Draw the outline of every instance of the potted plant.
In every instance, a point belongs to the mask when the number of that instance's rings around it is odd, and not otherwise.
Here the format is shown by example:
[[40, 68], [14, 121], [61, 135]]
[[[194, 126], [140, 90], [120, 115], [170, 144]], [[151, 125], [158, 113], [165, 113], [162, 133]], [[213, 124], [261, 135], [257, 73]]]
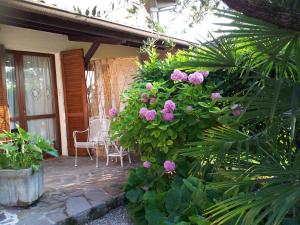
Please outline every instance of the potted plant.
[[58, 153], [50, 144], [48, 141], [34, 134], [28, 133], [20, 127], [17, 127], [16, 132], [7, 132], [0, 134], [0, 204], [7, 206], [29, 206], [39, 198], [43, 193], [44, 181], [44, 177], [42, 163], [44, 154], [49, 154], [52, 156], [57, 157]]

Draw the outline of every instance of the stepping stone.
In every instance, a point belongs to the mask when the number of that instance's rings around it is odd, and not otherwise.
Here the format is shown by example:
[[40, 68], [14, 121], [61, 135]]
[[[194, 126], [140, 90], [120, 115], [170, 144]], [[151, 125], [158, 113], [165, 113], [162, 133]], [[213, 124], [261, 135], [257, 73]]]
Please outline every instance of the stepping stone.
[[87, 200], [83, 197], [70, 197], [66, 202], [66, 214], [67, 212], [68, 216], [72, 216], [82, 212], [90, 208], [91, 208], [91, 206]]

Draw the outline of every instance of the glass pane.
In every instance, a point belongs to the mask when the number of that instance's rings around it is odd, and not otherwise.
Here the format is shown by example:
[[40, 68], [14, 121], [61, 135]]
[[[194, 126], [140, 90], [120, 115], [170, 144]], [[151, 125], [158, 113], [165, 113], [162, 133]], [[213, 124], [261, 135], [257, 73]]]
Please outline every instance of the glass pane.
[[16, 125], [18, 124], [19, 126], [19, 121], [10, 121], [10, 130], [14, 130], [17, 129]]
[[52, 82], [50, 58], [46, 57], [34, 56], [24, 55], [23, 58], [24, 82], [25, 86], [25, 95], [26, 115], [35, 115], [50, 114], [54, 113], [54, 106], [53, 101], [54, 99], [52, 91]]
[[8, 100], [10, 117], [17, 117], [19, 114], [19, 110], [17, 101], [16, 82], [16, 73], [14, 61], [14, 55], [12, 54], [6, 54], [5, 57], [5, 66], [6, 78], [7, 92], [7, 96]]
[[55, 119], [53, 118], [48, 118], [50, 119], [45, 119], [29, 120], [27, 123], [29, 132], [35, 133], [45, 138], [51, 142], [53, 144], [54, 144], [56, 139], [55, 126]]

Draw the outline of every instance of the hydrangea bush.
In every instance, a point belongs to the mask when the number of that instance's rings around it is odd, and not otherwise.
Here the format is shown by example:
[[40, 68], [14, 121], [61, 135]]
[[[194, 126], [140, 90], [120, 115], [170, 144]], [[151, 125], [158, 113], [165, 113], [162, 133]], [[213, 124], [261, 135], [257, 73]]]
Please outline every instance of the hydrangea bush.
[[174, 70], [169, 76], [169, 80], [165, 81], [148, 83], [140, 82], [135, 83], [126, 92], [123, 99], [127, 105], [123, 111], [118, 114], [118, 116], [112, 124], [112, 133], [114, 138], [120, 138], [120, 143], [125, 147], [131, 149], [138, 149], [142, 152], [143, 160], [156, 161], [156, 152], [163, 152], [166, 157], [175, 157], [175, 149], [179, 149], [185, 142], [197, 140], [197, 136], [202, 135], [198, 131], [210, 127], [217, 122], [217, 118], [222, 111], [217, 100], [223, 97], [219, 94], [214, 93], [215, 87], [212, 83], [204, 81], [204, 77], [200, 72], [192, 73], [188, 77], [198, 76], [202, 78], [200, 83], [198, 78], [187, 80], [182, 79], [179, 74], [186, 74], [178, 70]]
[[136, 224], [200, 224], [204, 225], [210, 223], [201, 215], [204, 209], [213, 204], [214, 199], [220, 198], [222, 195], [212, 190], [208, 193], [205, 187], [205, 182], [212, 178], [207, 175], [209, 170], [209, 165], [200, 165], [197, 160], [183, 156], [180, 152], [186, 143], [196, 141], [202, 136], [201, 131], [219, 124], [218, 119], [226, 110], [233, 110], [221, 102], [223, 91], [212, 80], [208, 71], [183, 71], [178, 69], [185, 59], [181, 52], [162, 61], [157, 59], [155, 54], [150, 55], [150, 61], [140, 66], [140, 75], [136, 82], [123, 94], [122, 99], [127, 106], [116, 116], [116, 112], [112, 110], [113, 119], [111, 126], [112, 138], [118, 138], [121, 145], [133, 151], [138, 151], [141, 156], [141, 166], [130, 170], [127, 184], [125, 188], [129, 211]]

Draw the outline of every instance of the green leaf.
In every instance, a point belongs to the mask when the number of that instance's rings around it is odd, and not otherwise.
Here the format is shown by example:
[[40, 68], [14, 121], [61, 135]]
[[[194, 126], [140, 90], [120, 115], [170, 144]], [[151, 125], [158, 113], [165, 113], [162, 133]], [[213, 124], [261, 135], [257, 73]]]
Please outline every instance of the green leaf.
[[126, 192], [126, 195], [125, 195], [127, 199], [131, 202], [136, 203], [140, 201], [143, 195], [143, 191], [141, 189], [137, 188], [136, 189], [128, 190], [130, 191]]
[[206, 108], [210, 108], [210, 107], [207, 103], [203, 102], [199, 102], [198, 104], [203, 107]]
[[170, 146], [173, 145], [173, 141], [171, 140], [169, 140], [165, 143]]
[[[174, 212], [176, 212], [179, 208], [180, 210], [181, 200], [181, 192], [179, 188], [172, 188], [167, 192], [165, 200], [165, 206], [167, 210], [169, 213]], [[178, 211], [177, 213], [179, 213]]]
[[209, 221], [205, 218], [199, 215], [193, 215], [195, 216], [190, 216], [189, 219], [193, 224], [202, 225], [210, 225], [210, 221]]

